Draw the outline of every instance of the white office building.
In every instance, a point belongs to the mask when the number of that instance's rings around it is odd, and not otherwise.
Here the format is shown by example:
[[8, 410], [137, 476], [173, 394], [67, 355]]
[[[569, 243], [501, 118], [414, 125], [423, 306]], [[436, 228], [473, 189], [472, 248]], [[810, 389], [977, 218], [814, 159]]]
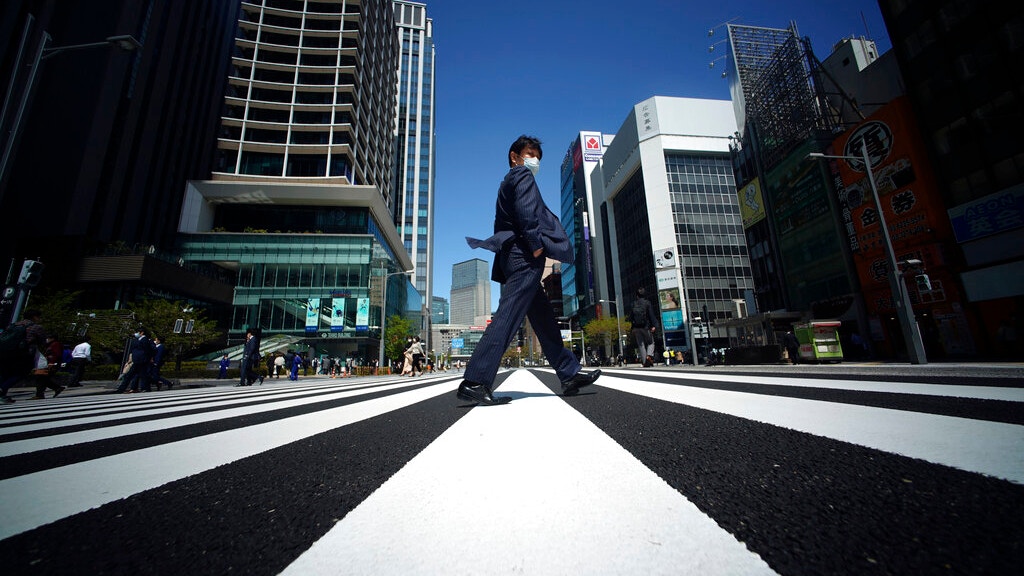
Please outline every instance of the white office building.
[[603, 153], [600, 175], [601, 182], [594, 200], [601, 218], [607, 218], [607, 250], [596, 260], [595, 275], [609, 271], [614, 286], [609, 300], [620, 299], [625, 315], [637, 289], [643, 286], [660, 315], [665, 337], [657, 344], [674, 350], [691, 349], [693, 333], [703, 337], [703, 328], [711, 321], [710, 341], [698, 339], [698, 350], [727, 335], [712, 324], [744, 313], [746, 292], [753, 286], [729, 150], [730, 138], [736, 130], [736, 121], [730, 101], [655, 96], [636, 105]]

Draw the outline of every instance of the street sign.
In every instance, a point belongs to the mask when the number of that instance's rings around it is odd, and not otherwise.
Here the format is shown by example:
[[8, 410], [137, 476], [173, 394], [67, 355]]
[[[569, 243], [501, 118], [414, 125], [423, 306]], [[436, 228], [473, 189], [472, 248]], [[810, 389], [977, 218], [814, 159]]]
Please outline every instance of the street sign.
[[464, 346], [464, 339], [462, 338], [453, 338], [451, 342], [451, 347], [454, 349], [462, 349]]

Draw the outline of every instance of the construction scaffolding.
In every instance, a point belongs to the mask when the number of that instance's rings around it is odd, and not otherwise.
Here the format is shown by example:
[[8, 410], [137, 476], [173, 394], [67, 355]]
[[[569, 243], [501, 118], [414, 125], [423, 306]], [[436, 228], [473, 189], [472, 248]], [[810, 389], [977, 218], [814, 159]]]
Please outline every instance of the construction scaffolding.
[[795, 148], [810, 138], [834, 133], [840, 128], [836, 120], [837, 115], [830, 111], [827, 95], [840, 89], [833, 83], [829, 90], [824, 89], [820, 63], [814, 56], [808, 39], [799, 37], [794, 22], [786, 29], [778, 29], [728, 24], [728, 30], [736, 75], [732, 89], [734, 102], [739, 96], [745, 121], [756, 124], [758, 144], [765, 170], [770, 169], [779, 163]]

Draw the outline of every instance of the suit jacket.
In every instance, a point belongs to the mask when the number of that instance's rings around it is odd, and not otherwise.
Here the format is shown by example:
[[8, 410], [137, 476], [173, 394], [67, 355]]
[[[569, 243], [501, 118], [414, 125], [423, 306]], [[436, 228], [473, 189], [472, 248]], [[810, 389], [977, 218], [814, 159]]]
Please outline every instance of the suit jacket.
[[154, 346], [153, 364], [158, 367], [161, 367], [164, 363], [164, 358], [166, 353], [166, 349], [162, 342]]
[[152, 342], [145, 336], [141, 336], [134, 341], [131, 350], [131, 356], [133, 364], [139, 364], [140, 366], [144, 364], [149, 363], [152, 358], [153, 352]]
[[243, 355], [246, 360], [245, 364], [250, 365], [254, 364], [258, 358], [259, 347], [260, 343], [258, 338], [254, 337], [246, 341], [243, 348]]
[[[545, 256], [566, 263], [572, 263], [574, 259], [573, 248], [559, 220], [544, 203], [532, 172], [524, 166], [517, 166], [509, 171], [499, 186], [493, 236], [484, 240], [467, 237], [467, 242], [471, 248], [481, 247], [497, 253], [517, 242], [525, 252], [532, 254], [537, 248], [543, 248]], [[500, 258], [496, 258], [492, 270], [492, 280], [502, 283], [505, 279], [500, 264]]]

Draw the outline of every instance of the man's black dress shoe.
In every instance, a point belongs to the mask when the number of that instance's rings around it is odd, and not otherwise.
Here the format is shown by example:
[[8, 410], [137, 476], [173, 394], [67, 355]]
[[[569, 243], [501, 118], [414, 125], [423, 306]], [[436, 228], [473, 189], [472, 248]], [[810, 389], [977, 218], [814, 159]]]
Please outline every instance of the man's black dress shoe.
[[510, 402], [513, 398], [506, 396], [493, 396], [489, 387], [481, 384], [474, 384], [464, 380], [458, 387], [457, 398], [462, 401], [473, 402], [483, 405], [495, 405], [504, 404]]
[[601, 374], [601, 370], [600, 369], [587, 373], [583, 372], [582, 370], [570, 379], [561, 383], [564, 396], [572, 396], [577, 394], [580, 388], [593, 384]]

